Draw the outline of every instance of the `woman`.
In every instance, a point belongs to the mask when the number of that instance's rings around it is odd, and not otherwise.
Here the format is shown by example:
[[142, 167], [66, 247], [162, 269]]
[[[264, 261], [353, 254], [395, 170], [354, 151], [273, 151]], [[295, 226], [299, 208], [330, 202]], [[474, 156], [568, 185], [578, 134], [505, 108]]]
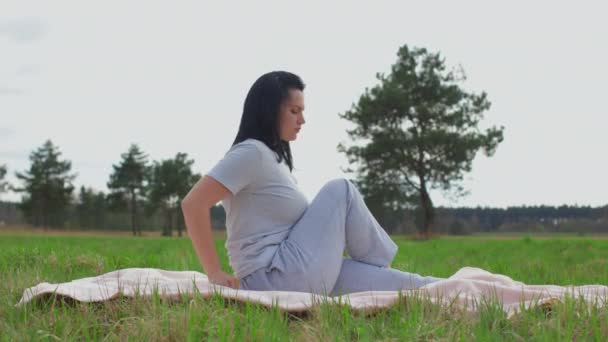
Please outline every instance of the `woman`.
[[[388, 267], [397, 251], [397, 246], [373, 217], [356, 187], [347, 179], [335, 179], [324, 185], [310, 204], [298, 188], [292, 175], [293, 161], [289, 142], [295, 140], [304, 123], [304, 84], [298, 76], [282, 70], [263, 74], [252, 86], [247, 95], [238, 133], [231, 148], [211, 170], [197, 182], [181, 203], [188, 232], [198, 256], [211, 283], [250, 290], [273, 290], [300, 291], [332, 295], [371, 290], [393, 290], [415, 288], [440, 279], [396, 270]], [[230, 264], [236, 276], [229, 275], [221, 270], [211, 233], [209, 209], [220, 200], [226, 211], [227, 247]], [[350, 258], [342, 256], [345, 248]]]

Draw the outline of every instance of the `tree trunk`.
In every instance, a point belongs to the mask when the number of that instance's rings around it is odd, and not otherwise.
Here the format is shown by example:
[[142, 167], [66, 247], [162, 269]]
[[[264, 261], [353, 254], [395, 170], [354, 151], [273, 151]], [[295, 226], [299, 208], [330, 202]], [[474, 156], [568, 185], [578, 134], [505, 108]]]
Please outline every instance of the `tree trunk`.
[[181, 237], [182, 237], [182, 233], [183, 229], [182, 220], [183, 217], [179, 207], [177, 207], [175, 208], [176, 218], [176, 224], [178, 232], [178, 236]]
[[131, 215], [132, 231], [134, 236], [138, 235], [137, 234], [136, 224], [135, 219], [136, 212], [135, 203], [135, 195], [134, 190], [131, 190]]
[[165, 236], [171, 236], [172, 234], [171, 221], [171, 209], [170, 207], [166, 207], [164, 208], [165, 214], [165, 223], [163, 229], [162, 235]]
[[175, 227], [175, 217], [173, 208], [170, 206], [169, 205], [170, 218], [170, 222], [169, 220], [170, 225], [171, 235], [172, 237], [172, 232]]
[[48, 229], [47, 224], [47, 215], [46, 202], [44, 198], [43, 196], [43, 198], [40, 202], [40, 214], [41, 224], [45, 233]]
[[431, 199], [426, 188], [426, 183], [422, 180], [421, 181], [420, 202], [424, 212], [423, 221], [423, 232], [426, 239], [430, 239], [435, 216], [433, 204]]

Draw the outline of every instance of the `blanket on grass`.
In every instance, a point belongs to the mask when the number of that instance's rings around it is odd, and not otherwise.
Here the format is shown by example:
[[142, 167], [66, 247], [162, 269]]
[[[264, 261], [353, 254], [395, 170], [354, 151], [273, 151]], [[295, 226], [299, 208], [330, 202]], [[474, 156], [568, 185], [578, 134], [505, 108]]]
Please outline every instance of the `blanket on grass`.
[[424, 297], [435, 303], [455, 305], [470, 311], [476, 311], [480, 305], [497, 300], [509, 317], [523, 308], [528, 309], [535, 305], [546, 306], [569, 297], [577, 300], [581, 299], [591, 304], [603, 306], [608, 302], [608, 286], [600, 285], [567, 286], [549, 285], [528, 285], [514, 280], [504, 275], [492, 273], [482, 269], [473, 267], [463, 267], [447, 279], [438, 281], [416, 289], [397, 291], [365, 291], [334, 297], [328, 297], [310, 293], [282, 291], [255, 291], [229, 288], [209, 283], [207, 275], [194, 271], [173, 271], [154, 268], [126, 268], [91, 277], [78, 279], [68, 282], [56, 284], [44, 282], [26, 289], [16, 306], [22, 305], [39, 296], [53, 294], [72, 298], [81, 302], [98, 302], [114, 299], [119, 296], [134, 297], [147, 297], [155, 293], [164, 297], [178, 298], [182, 295], [197, 292], [205, 298], [217, 294], [236, 301], [257, 303], [269, 307], [276, 306], [280, 309], [290, 312], [300, 312], [307, 311], [321, 303], [340, 303], [350, 306], [353, 310], [371, 312], [390, 307], [399, 300], [407, 300], [408, 296]]

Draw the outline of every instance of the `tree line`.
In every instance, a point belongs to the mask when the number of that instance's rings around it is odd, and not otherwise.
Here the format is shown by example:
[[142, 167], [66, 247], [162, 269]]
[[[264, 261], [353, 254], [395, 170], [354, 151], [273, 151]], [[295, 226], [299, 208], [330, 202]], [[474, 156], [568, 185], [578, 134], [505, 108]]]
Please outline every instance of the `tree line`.
[[[178, 153], [172, 158], [148, 163], [148, 157], [136, 144], [132, 144], [114, 167], [107, 181], [108, 193], [81, 186], [76, 193], [73, 185], [76, 175], [71, 173], [71, 161], [62, 160], [60, 149], [49, 140], [30, 154], [31, 165], [27, 170], [15, 173], [22, 183], [20, 187], [10, 185], [5, 179], [8, 170], [6, 165], [0, 165], [0, 191], [12, 190], [23, 193], [21, 203], [0, 202], [0, 222], [11, 223], [24, 223], [47, 228], [65, 228], [115, 230], [131, 229], [133, 235], [141, 235], [141, 228], [161, 230], [163, 236], [172, 236], [174, 229], [181, 237], [184, 226], [180, 205], [181, 200], [201, 176], [192, 171], [193, 160], [188, 158], [187, 153]], [[608, 205], [602, 207], [580, 206], [549, 206], [544, 205], [501, 208], [449, 208], [441, 207], [435, 208], [435, 232], [445, 234], [467, 234], [479, 232], [571, 232], [608, 233]], [[389, 212], [393, 215], [377, 216], [384, 228], [391, 233], [410, 233], [423, 230], [425, 223], [424, 208], [417, 205]], [[219, 204], [211, 209], [212, 226], [216, 229], [225, 229], [225, 211]], [[373, 202], [373, 198], [365, 197], [368, 206], [377, 208], [379, 204]]]
[[[475, 233], [517, 232], [536, 233], [608, 233], [608, 205], [595, 207], [587, 206], [570, 205], [550, 206], [545, 205], [535, 206], [527, 206], [523, 205], [504, 208], [479, 207], [469, 208], [465, 207], [455, 208], [436, 207], [437, 216], [436, 221], [437, 232], [442, 234], [463, 235]], [[415, 208], [403, 212], [402, 220], [392, 227], [401, 232], [411, 232], [419, 229], [421, 225], [421, 215]]]
[[[62, 159], [60, 149], [48, 139], [43, 145], [32, 152], [29, 157], [31, 164], [29, 169], [14, 173], [22, 185], [10, 185], [4, 179], [7, 172], [7, 165], [0, 166], [0, 188], [3, 192], [11, 190], [22, 194], [22, 200], [16, 206], [20, 213], [12, 213], [13, 219], [20, 217], [27, 223], [35, 226], [49, 228], [62, 228], [68, 226], [84, 228], [109, 229], [118, 226], [123, 227], [127, 218], [133, 235], [141, 235], [142, 226], [160, 226], [164, 235], [171, 235], [175, 229], [181, 237], [184, 225], [180, 204], [181, 200], [201, 176], [192, 171], [193, 160], [185, 153], [177, 153], [173, 158], [149, 162], [148, 157], [136, 144], [132, 144], [125, 153], [121, 154], [121, 159], [115, 164], [107, 182], [108, 193], [81, 186], [76, 194], [73, 183], [77, 174], [73, 174], [71, 161]], [[4, 204], [4, 210], [8, 216], [10, 205]]]
[[[608, 205], [596, 207], [572, 205], [550, 206], [543, 205], [539, 206], [515, 206], [504, 208], [480, 207], [459, 207], [455, 208], [443, 207], [436, 208], [436, 233], [455, 235], [463, 235], [477, 233], [505, 233], [514, 232], [537, 233], [541, 232], [548, 233], [558, 232], [569, 233], [608, 233]], [[76, 229], [121, 230], [130, 229], [131, 220], [129, 212], [110, 208], [108, 196], [101, 192], [97, 192], [89, 188], [81, 187], [79, 193], [66, 209], [67, 215], [63, 227]], [[403, 210], [398, 218], [386, 220], [383, 226], [390, 234], [413, 233], [419, 231], [422, 224], [421, 215], [416, 209]], [[18, 225], [27, 222], [17, 203], [0, 201], [0, 223]], [[159, 230], [166, 235], [172, 235], [163, 212], [158, 211], [140, 218], [142, 225], [148, 230]], [[211, 210], [212, 227], [217, 230], [225, 230], [225, 213], [223, 207], [216, 205]]]

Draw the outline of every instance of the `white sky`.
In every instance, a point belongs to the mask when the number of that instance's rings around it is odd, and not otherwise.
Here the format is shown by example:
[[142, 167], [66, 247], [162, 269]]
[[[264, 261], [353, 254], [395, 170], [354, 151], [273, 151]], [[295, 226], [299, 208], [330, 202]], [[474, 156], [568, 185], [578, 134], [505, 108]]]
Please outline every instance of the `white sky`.
[[[559, 205], [563, 204], [608, 205], [608, 123], [605, 96], [608, 73], [608, 26], [605, 16], [608, 10], [601, 2], [511, 1], [507, 2], [333, 1], [221, 1], [211, 5], [202, 1], [0, 1], [0, 163], [9, 165], [9, 181], [16, 183], [14, 172], [29, 168], [28, 155], [49, 137], [73, 164], [77, 186], [83, 184], [103, 191], [113, 166], [132, 143], [137, 143], [155, 160], [173, 157], [179, 151], [195, 159], [195, 170], [204, 174], [225, 154], [236, 134], [245, 96], [254, 79], [271, 70], [288, 70], [301, 76], [305, 83], [306, 124], [292, 146], [299, 185], [310, 200], [327, 180], [345, 175], [339, 169], [346, 166], [346, 157], [335, 150], [339, 141], [348, 141], [344, 130], [351, 125], [337, 115], [351, 108], [365, 89], [376, 84], [375, 72], [388, 72], [402, 43], [443, 53], [448, 67], [462, 65], [469, 79], [462, 87], [473, 92], [486, 91], [492, 104], [483, 125], [505, 125], [505, 140], [491, 159], [479, 154], [464, 184], [471, 195], [455, 200], [437, 192], [432, 194], [436, 205], [461, 206]], [[4, 194], [3, 199], [19, 199], [17, 194]]]

